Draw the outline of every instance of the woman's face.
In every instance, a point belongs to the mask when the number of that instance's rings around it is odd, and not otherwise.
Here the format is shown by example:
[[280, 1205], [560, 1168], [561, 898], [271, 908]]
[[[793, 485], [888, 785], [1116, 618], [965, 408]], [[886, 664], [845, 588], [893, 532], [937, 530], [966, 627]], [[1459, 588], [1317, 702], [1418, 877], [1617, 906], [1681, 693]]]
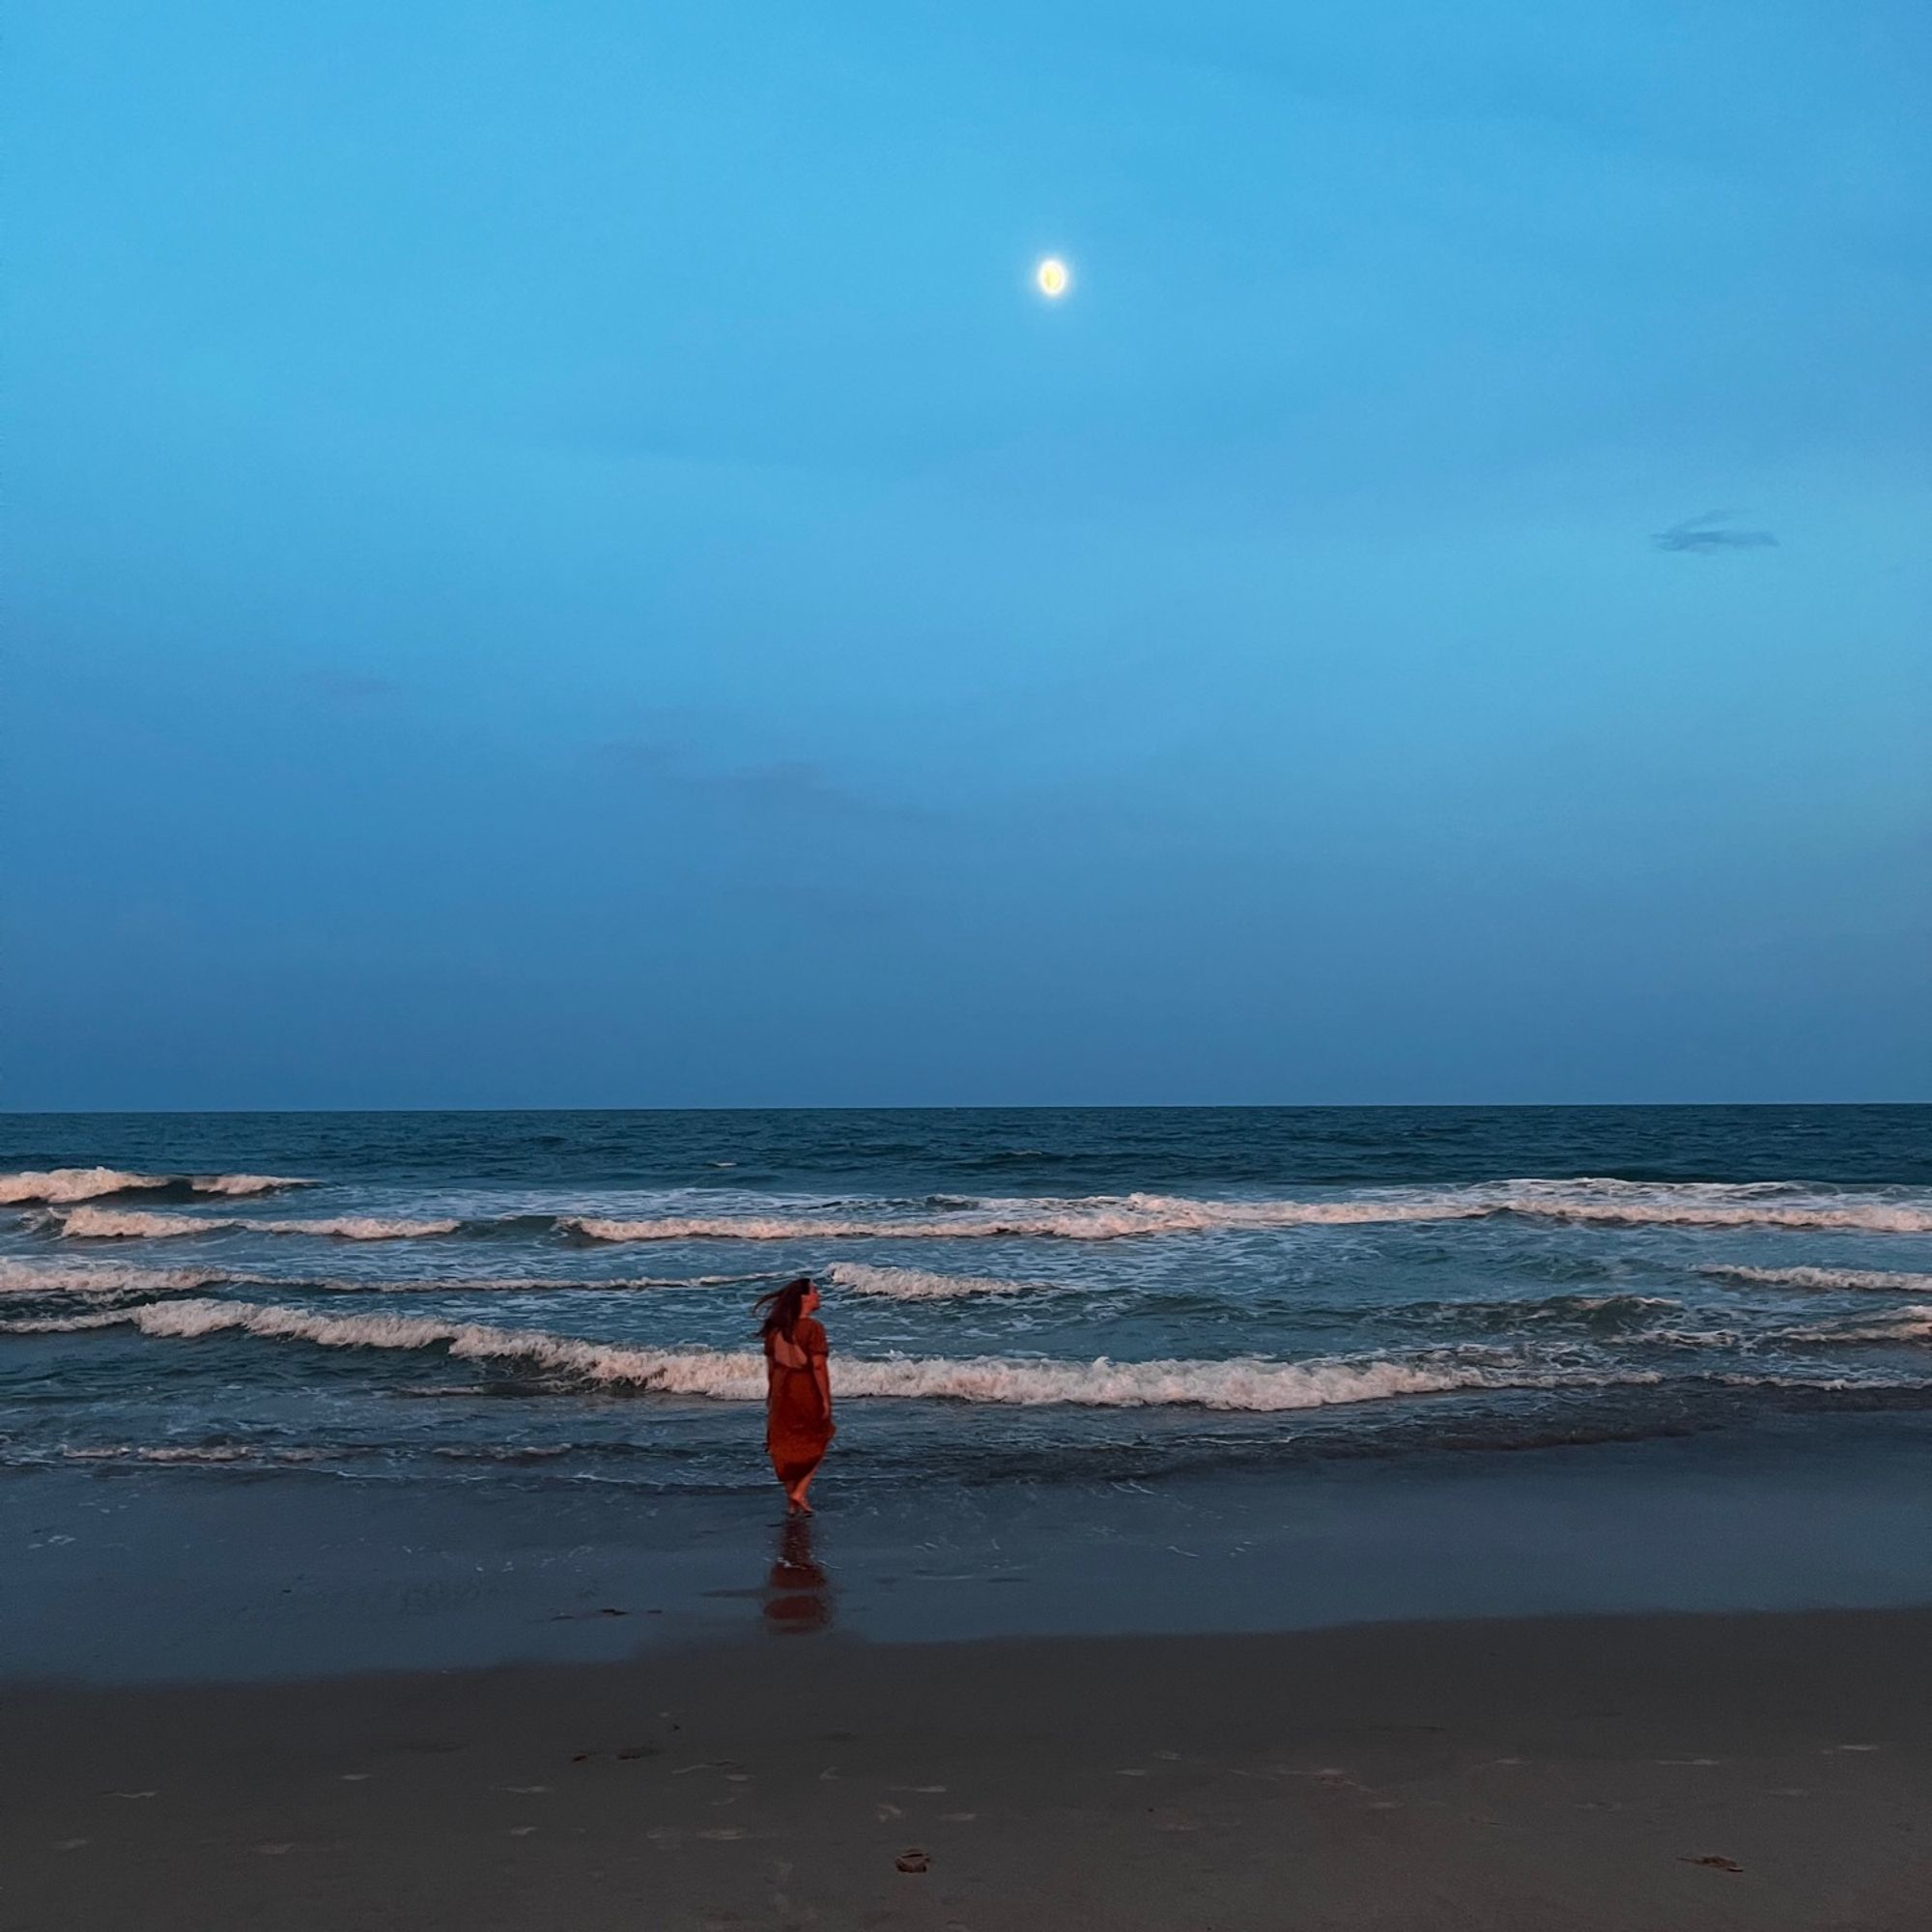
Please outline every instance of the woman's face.
[[815, 1286], [808, 1290], [800, 1305], [801, 1315], [811, 1315], [820, 1307], [821, 1298]]

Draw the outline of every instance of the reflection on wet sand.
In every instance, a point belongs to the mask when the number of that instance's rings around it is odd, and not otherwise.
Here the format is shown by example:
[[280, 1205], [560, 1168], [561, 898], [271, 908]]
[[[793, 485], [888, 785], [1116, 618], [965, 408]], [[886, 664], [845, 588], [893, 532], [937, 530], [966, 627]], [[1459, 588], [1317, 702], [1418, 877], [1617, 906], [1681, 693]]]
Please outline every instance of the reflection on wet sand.
[[829, 1628], [833, 1619], [832, 1595], [828, 1575], [815, 1559], [812, 1547], [813, 1519], [808, 1516], [789, 1517], [781, 1526], [778, 1549], [769, 1573], [763, 1613], [765, 1624], [776, 1634], [820, 1632]]

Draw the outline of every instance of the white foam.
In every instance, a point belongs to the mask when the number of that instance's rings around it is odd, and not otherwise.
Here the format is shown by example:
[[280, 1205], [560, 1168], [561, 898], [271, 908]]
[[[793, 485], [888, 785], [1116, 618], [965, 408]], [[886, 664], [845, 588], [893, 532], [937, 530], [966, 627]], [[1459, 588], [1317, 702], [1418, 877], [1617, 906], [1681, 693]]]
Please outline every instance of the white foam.
[[[802, 1241], [854, 1238], [984, 1238], [1004, 1236], [1101, 1240], [1149, 1236], [1476, 1219], [1501, 1214], [1626, 1226], [1766, 1227], [1888, 1233], [1932, 1232], [1932, 1196], [1921, 1191], [1861, 1194], [1773, 1183], [1647, 1183], [1585, 1179], [1570, 1180], [1527, 1179], [1434, 1189], [1379, 1189], [1311, 1199], [1207, 1200], [1148, 1194], [980, 1201], [940, 1208], [887, 1202], [832, 1205], [753, 1199], [727, 1211], [620, 1216], [570, 1213], [555, 1225], [589, 1238], [614, 1242], [711, 1239]], [[69, 1235], [94, 1238], [162, 1238], [242, 1227], [257, 1232], [369, 1239], [433, 1237], [456, 1232], [459, 1220], [345, 1216], [329, 1219], [225, 1218], [80, 1206], [55, 1209]], [[216, 1177], [222, 1188], [287, 1184], [263, 1177]]]
[[64, 1204], [114, 1194], [185, 1186], [195, 1192], [215, 1196], [240, 1197], [312, 1184], [295, 1178], [234, 1174], [205, 1176], [153, 1175], [99, 1167], [19, 1172], [0, 1175], [0, 1204], [30, 1203]]
[[1472, 1215], [1487, 1210], [1430, 1200], [1407, 1201], [1358, 1199], [1308, 1202], [1211, 1202], [1138, 1194], [1079, 1199], [989, 1201], [937, 1214], [800, 1212], [624, 1218], [584, 1216], [565, 1218], [561, 1225], [595, 1239], [620, 1242], [683, 1239], [799, 1240], [883, 1237], [942, 1238], [1042, 1237], [1103, 1240], [1141, 1236], [1235, 1229], [1432, 1219]]
[[258, 1232], [326, 1236], [359, 1240], [383, 1240], [433, 1237], [454, 1234], [462, 1224], [456, 1219], [412, 1220], [368, 1216], [346, 1216], [312, 1220], [251, 1219], [242, 1224]]
[[63, 1235], [82, 1238], [169, 1238], [240, 1229], [263, 1233], [374, 1240], [430, 1237], [453, 1234], [461, 1224], [455, 1220], [410, 1220], [366, 1216], [349, 1216], [322, 1219], [229, 1218], [142, 1210], [112, 1209], [79, 1206], [58, 1214]]
[[1781, 1268], [1713, 1264], [1698, 1270], [1708, 1276], [1743, 1281], [1765, 1286], [1822, 1292], [1855, 1292], [1932, 1294], [1932, 1273], [1902, 1271], [1799, 1266]]
[[1861, 1195], [1775, 1183], [1645, 1183], [1588, 1178], [1576, 1179], [1523, 1179], [1439, 1189], [1381, 1189], [1321, 1199], [1206, 1200], [1137, 1193], [1122, 1196], [981, 1201], [940, 1212], [896, 1212], [882, 1202], [877, 1211], [745, 1211], [729, 1214], [567, 1217], [560, 1225], [592, 1238], [612, 1241], [689, 1239], [810, 1240], [875, 1237], [980, 1238], [1008, 1236], [1102, 1240], [1142, 1236], [1473, 1219], [1508, 1213], [1548, 1219], [1630, 1226], [1768, 1227], [1893, 1233], [1932, 1232], [1932, 1198], [1922, 1194]]
[[1645, 1183], [1588, 1178], [1573, 1181], [1526, 1180], [1498, 1183], [1489, 1211], [1594, 1223], [1708, 1227], [1754, 1226], [1907, 1234], [1932, 1232], [1932, 1198], [1922, 1193], [1860, 1194], [1783, 1183]]
[[923, 1300], [983, 1295], [1009, 1295], [1021, 1293], [1029, 1284], [991, 1277], [948, 1274], [908, 1268], [838, 1262], [827, 1270], [828, 1281], [861, 1294], [902, 1300]]
[[0, 1175], [0, 1204], [74, 1202], [120, 1191], [156, 1188], [166, 1184], [165, 1179], [99, 1167], [96, 1168], [19, 1172]]
[[1932, 1305], [1920, 1304], [1889, 1311], [1859, 1325], [1844, 1324], [1832, 1327], [1787, 1331], [1780, 1339], [1803, 1344], [1880, 1344], [1932, 1340]]
[[75, 1207], [57, 1216], [62, 1234], [81, 1238], [161, 1238], [218, 1231], [235, 1224], [219, 1219], [147, 1210], [128, 1210]]
[[488, 1277], [352, 1277], [294, 1278], [211, 1267], [159, 1268], [116, 1261], [26, 1261], [0, 1257], [0, 1295], [77, 1295], [105, 1298], [186, 1293], [216, 1287], [242, 1287], [319, 1295], [442, 1295], [691, 1291], [772, 1281], [772, 1273], [652, 1277], [633, 1275], [601, 1280], [546, 1276]]
[[0, 1258], [0, 1294], [48, 1295], [65, 1294], [108, 1297], [175, 1293], [203, 1289], [236, 1279], [223, 1271], [192, 1268], [167, 1269], [106, 1262], [43, 1264]]
[[[1180, 1406], [1242, 1411], [1276, 1412], [1458, 1390], [1650, 1384], [1662, 1378], [1653, 1372], [1609, 1375], [1511, 1362], [1480, 1362], [1441, 1351], [1418, 1357], [1285, 1362], [1254, 1358], [1135, 1362], [936, 1357], [834, 1358], [833, 1388], [842, 1398], [947, 1399], [978, 1404], [1125, 1407]], [[765, 1398], [763, 1356], [747, 1351], [646, 1350], [524, 1330], [379, 1314], [343, 1318], [278, 1305], [196, 1299], [159, 1303], [52, 1321], [7, 1324], [0, 1332], [62, 1332], [126, 1323], [152, 1337], [187, 1339], [231, 1332], [334, 1347], [413, 1350], [443, 1346], [456, 1357], [519, 1361], [606, 1383], [726, 1401], [756, 1402]]]
[[139, 1309], [105, 1310], [62, 1317], [14, 1320], [0, 1324], [0, 1335], [71, 1333], [128, 1324], [149, 1307], [159, 1307], [160, 1303], [150, 1303]]

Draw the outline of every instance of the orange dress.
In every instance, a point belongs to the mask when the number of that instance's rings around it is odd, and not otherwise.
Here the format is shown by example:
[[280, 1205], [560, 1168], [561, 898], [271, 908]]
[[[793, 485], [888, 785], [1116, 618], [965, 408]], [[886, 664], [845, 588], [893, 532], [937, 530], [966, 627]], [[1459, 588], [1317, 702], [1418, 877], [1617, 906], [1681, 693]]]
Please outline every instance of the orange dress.
[[774, 1333], [764, 1341], [768, 1369], [768, 1452], [779, 1480], [790, 1487], [816, 1468], [836, 1432], [827, 1402], [818, 1385], [813, 1369], [827, 1360], [828, 1347], [823, 1325], [807, 1316], [797, 1321], [790, 1339]]

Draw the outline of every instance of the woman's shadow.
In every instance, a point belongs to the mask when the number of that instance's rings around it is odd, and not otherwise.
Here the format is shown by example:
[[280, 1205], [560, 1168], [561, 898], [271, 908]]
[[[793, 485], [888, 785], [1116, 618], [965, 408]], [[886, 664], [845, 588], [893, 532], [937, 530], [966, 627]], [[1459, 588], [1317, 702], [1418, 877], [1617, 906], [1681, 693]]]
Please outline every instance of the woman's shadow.
[[814, 1558], [812, 1545], [814, 1519], [809, 1516], [788, 1517], [781, 1526], [779, 1546], [769, 1573], [764, 1598], [763, 1617], [767, 1628], [774, 1635], [819, 1633], [831, 1627], [833, 1619], [833, 1594], [827, 1574]]

